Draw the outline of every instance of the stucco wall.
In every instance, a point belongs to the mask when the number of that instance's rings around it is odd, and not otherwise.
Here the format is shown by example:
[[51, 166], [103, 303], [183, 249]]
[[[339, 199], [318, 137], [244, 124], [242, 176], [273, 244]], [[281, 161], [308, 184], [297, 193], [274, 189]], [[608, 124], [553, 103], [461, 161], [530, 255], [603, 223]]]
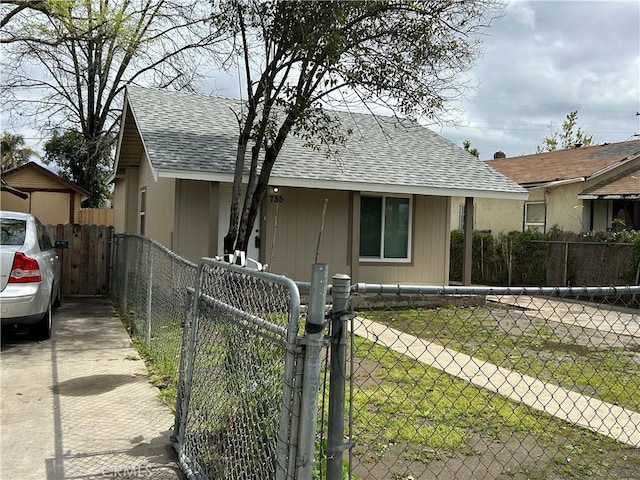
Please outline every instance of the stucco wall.
[[[474, 201], [474, 221], [473, 228], [476, 230], [490, 230], [495, 236], [501, 232], [518, 231], [522, 231], [523, 225], [523, 214], [525, 201], [519, 200], [505, 200], [485, 198], [476, 198]], [[459, 210], [461, 205], [464, 206], [465, 199], [461, 197], [452, 197], [451, 220], [451, 228], [455, 230], [459, 228]]]
[[[524, 226], [525, 203], [538, 202], [545, 203], [546, 207], [545, 227], [547, 231], [554, 225], [565, 231], [579, 232], [583, 230], [583, 218], [587, 212], [582, 200], [576, 197], [585, 188], [581, 182], [551, 187], [533, 188], [529, 190], [528, 201], [479, 198], [474, 199], [474, 230], [489, 230], [495, 235], [512, 231], [522, 231]], [[456, 197], [452, 199], [451, 220], [452, 229], [458, 229], [459, 205], [464, 205], [464, 198]]]

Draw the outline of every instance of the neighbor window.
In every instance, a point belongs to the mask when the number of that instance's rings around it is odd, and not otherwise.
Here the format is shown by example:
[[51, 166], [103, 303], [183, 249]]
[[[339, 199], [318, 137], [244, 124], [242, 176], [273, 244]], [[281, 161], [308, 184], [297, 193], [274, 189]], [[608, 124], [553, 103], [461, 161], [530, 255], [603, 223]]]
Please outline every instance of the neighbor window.
[[145, 235], [145, 228], [146, 206], [146, 188], [140, 190], [140, 235]]
[[[460, 230], [464, 230], [465, 213], [466, 207], [464, 203], [458, 205], [458, 229]], [[474, 216], [472, 222], [472, 228], [475, 228], [475, 208], [474, 210]]]
[[411, 197], [383, 196], [372, 196], [362, 195], [360, 210], [360, 259], [365, 260], [389, 260], [406, 261], [410, 259]]
[[525, 231], [535, 231], [544, 233], [545, 227], [546, 207], [544, 203], [525, 203], [524, 228]]

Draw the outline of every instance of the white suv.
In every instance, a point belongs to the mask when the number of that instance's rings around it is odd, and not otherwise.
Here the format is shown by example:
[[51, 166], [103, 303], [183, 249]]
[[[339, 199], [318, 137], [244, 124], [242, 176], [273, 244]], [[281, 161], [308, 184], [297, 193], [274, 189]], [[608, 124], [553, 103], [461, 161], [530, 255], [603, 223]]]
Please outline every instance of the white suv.
[[38, 338], [47, 339], [51, 337], [52, 325], [52, 308], [60, 304], [60, 285], [61, 263], [45, 228], [35, 216], [27, 213], [0, 211], [0, 317], [3, 325], [30, 325], [32, 333]]

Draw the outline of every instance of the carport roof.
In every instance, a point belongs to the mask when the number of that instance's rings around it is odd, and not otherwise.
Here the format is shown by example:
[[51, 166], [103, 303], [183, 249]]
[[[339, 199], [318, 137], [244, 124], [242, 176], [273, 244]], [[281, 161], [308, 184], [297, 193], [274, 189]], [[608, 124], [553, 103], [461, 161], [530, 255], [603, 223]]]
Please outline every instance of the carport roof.
[[[287, 139], [273, 169], [270, 183], [274, 185], [397, 193], [412, 193], [430, 195], [525, 199], [527, 194], [525, 189], [450, 141], [421, 125], [386, 116], [332, 111], [338, 120], [342, 131], [353, 130], [345, 145], [332, 146], [335, 154], [329, 157], [324, 146], [317, 149], [308, 147], [305, 140], [292, 134]], [[144, 151], [155, 177], [166, 177], [224, 181], [232, 181], [238, 137], [237, 113], [242, 109], [241, 100], [129, 86], [124, 104], [122, 125], [115, 166], [112, 178], [122, 174], [125, 166], [139, 163]]]

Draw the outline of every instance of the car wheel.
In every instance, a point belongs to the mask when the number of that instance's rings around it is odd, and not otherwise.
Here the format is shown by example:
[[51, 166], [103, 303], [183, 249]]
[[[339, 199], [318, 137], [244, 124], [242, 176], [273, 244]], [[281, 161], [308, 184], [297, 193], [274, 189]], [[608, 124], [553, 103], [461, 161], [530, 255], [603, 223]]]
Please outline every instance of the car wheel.
[[52, 303], [50, 300], [47, 309], [42, 319], [34, 326], [33, 331], [34, 336], [38, 339], [42, 340], [46, 340], [51, 338], [52, 330]]

